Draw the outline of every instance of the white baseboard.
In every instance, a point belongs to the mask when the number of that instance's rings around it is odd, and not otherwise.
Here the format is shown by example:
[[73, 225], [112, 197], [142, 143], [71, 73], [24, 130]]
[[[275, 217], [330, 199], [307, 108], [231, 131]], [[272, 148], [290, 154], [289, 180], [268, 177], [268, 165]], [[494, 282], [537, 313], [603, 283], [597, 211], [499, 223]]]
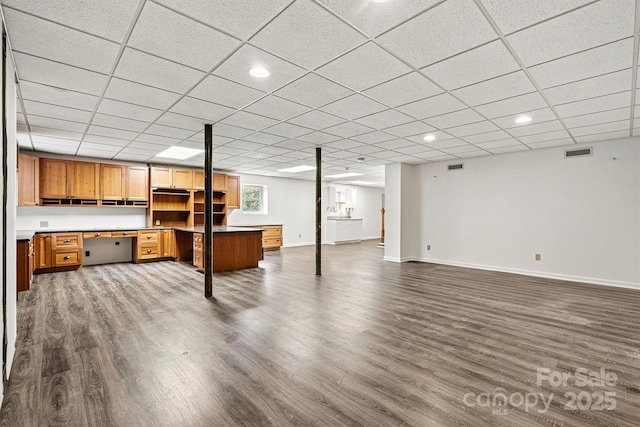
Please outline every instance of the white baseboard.
[[414, 258], [410, 257], [399, 258], [395, 257], [384, 256], [383, 259], [385, 261], [400, 263], [412, 261], [414, 261]]
[[415, 257], [407, 261], [416, 261], [455, 266], [478, 269], [519, 274], [530, 276], [578, 282], [618, 287], [634, 289], [640, 289], [640, 283], [610, 280], [598, 278], [561, 274], [549, 272], [543, 272], [488, 265], [449, 261], [435, 259]]

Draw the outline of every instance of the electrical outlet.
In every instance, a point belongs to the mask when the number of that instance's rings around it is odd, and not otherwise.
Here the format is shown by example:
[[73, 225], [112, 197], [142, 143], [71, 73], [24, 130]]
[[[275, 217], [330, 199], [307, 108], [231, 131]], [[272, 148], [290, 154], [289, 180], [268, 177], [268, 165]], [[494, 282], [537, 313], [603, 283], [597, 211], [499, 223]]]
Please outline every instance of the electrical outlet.
[[40, 221], [40, 227], [43, 228], [49, 227], [49, 222], [47, 221]]
[[299, 234], [299, 238], [301, 238], [301, 234]]
[[85, 256], [88, 257], [90, 256], [90, 251], [85, 251]]
[[541, 254], [535, 254], [535, 259], [536, 261], [540, 261], [541, 259]]
[[115, 243], [116, 246], [120, 245], [120, 243], [121, 242], [117, 241]]
[[428, 251], [431, 250], [431, 246], [429, 245], [427, 245], [427, 249]]

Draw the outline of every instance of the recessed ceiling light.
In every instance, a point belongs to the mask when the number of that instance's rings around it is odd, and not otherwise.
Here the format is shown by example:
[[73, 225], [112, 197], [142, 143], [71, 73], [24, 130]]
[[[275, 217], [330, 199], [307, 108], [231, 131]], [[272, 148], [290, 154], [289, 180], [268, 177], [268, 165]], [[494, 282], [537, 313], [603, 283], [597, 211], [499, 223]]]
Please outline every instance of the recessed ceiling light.
[[435, 141], [436, 137], [432, 134], [428, 134], [423, 137], [424, 141], [430, 142]]
[[355, 180], [357, 181], [350, 181], [349, 184], [358, 185], [380, 185], [376, 182], [368, 181], [361, 181]]
[[168, 158], [180, 160], [184, 160], [195, 156], [203, 152], [204, 150], [175, 146], [173, 146], [156, 155], [156, 157]]
[[252, 76], [260, 78], [265, 78], [269, 76], [270, 75], [269, 71], [264, 68], [260, 67], [255, 67], [249, 70], [249, 72]]
[[303, 165], [302, 166], [298, 166], [284, 169], [280, 169], [279, 172], [287, 172], [292, 173], [308, 171], [317, 169], [313, 166]]
[[346, 173], [330, 175], [325, 176], [325, 178], [331, 178], [335, 179], [342, 178], [358, 176], [359, 176], [363, 175], [360, 173], [348, 172]]
[[383, 3], [389, 1], [387, 0], [371, 0], [375, 3]]
[[518, 117], [515, 121], [515, 123], [520, 124], [531, 122], [532, 118], [528, 116], [520, 116], [522, 117]]

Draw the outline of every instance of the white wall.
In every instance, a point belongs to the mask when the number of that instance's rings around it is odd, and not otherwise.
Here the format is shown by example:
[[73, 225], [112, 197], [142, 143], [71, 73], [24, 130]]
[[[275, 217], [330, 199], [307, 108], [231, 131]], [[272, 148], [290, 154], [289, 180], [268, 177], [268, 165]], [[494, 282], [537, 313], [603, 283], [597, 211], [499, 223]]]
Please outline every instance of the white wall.
[[[146, 209], [140, 208], [62, 207], [45, 207], [41, 206], [33, 207], [19, 206], [17, 210], [17, 230], [34, 230], [38, 231], [86, 228], [108, 228], [112, 227], [129, 228], [146, 227]], [[40, 227], [40, 221], [48, 221], [49, 226], [45, 228]]]
[[[640, 137], [583, 145], [594, 147], [594, 156], [564, 159], [564, 148], [554, 148], [464, 160], [464, 170], [448, 171], [446, 162], [416, 166], [416, 212], [419, 216], [415, 225], [417, 232], [415, 259], [433, 262], [470, 266], [591, 282], [640, 287]], [[541, 254], [541, 261], [533, 260], [536, 253]]]

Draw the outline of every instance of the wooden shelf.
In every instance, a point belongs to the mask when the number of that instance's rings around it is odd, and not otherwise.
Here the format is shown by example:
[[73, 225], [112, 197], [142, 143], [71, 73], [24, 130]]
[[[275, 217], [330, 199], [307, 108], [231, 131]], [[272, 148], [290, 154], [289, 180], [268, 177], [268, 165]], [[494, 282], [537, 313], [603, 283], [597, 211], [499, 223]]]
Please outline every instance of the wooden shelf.
[[188, 209], [154, 209], [155, 212], [179, 212], [188, 213], [191, 211]]

